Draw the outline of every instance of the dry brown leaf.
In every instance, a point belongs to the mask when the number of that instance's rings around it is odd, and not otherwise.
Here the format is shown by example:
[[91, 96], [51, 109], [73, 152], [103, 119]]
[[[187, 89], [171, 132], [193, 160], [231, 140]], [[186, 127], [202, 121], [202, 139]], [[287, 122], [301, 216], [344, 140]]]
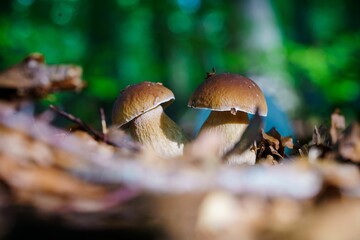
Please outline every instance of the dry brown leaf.
[[293, 142], [293, 138], [289, 136], [287, 137], [281, 137], [281, 142], [282, 146], [286, 147], [290, 149], [293, 149], [294, 145]]
[[277, 150], [279, 150], [280, 144], [279, 140], [269, 134], [265, 133], [263, 129], [262, 130], [262, 135], [264, 139], [265, 140]]
[[259, 140], [257, 144], [258, 145], [257, 152], [257, 158], [259, 159], [268, 157], [268, 155], [272, 155], [276, 160], [281, 160], [285, 158], [286, 157], [285, 152], [285, 147], [289, 147], [287, 148], [291, 149], [293, 148], [293, 141], [291, 137], [290, 136], [286, 137], [282, 137], [278, 131], [274, 128], [271, 128], [266, 134], [263, 129], [261, 133], [262, 139]]

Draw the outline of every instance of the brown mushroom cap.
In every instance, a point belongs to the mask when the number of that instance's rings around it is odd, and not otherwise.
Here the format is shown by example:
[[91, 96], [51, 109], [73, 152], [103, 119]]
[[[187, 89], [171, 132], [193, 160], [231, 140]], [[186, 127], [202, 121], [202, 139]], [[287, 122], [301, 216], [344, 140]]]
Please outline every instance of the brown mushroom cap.
[[213, 111], [242, 111], [248, 113], [255, 114], [257, 106], [259, 109], [259, 113], [262, 117], [267, 115], [267, 106], [265, 98], [261, 90], [257, 84], [250, 79], [239, 75], [227, 73], [215, 74], [206, 79], [195, 91], [189, 100], [188, 106], [192, 108], [198, 108], [209, 109]]
[[120, 94], [116, 100], [113, 107], [112, 114], [112, 121], [114, 125], [121, 126], [127, 123], [142, 114], [162, 104], [164, 108], [168, 106], [175, 98], [173, 92], [167, 88], [162, 85], [162, 83], [142, 82], [142, 83], [131, 85], [124, 89]]

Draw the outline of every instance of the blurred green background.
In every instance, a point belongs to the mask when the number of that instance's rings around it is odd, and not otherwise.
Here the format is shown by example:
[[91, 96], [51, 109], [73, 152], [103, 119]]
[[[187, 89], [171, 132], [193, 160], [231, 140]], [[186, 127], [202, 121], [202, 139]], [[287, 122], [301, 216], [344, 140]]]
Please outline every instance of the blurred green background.
[[203, 80], [206, 73], [214, 67], [219, 72], [235, 72], [250, 77], [258, 83], [268, 97], [273, 100], [277, 107], [287, 112], [291, 119], [306, 118], [325, 120], [335, 107], [340, 107], [349, 120], [356, 119], [360, 111], [360, 2], [353, 0], [295, 0], [291, 1], [271, 0], [243, 0], [239, 1], [203, 0], [174, 0], [154, 1], [126, 0], [89, 1], [83, 0], [2, 0], [0, 4], [0, 70], [18, 62], [30, 52], [40, 52], [45, 55], [47, 63], [73, 63], [81, 65], [84, 70], [84, 78], [88, 83], [88, 88], [80, 93], [62, 93], [50, 95], [42, 104], [43, 107], [50, 103], [58, 105], [93, 125], [99, 126], [99, 108], [103, 107], [110, 119], [112, 103], [121, 89], [128, 85], [147, 80], [161, 82], [175, 92], [176, 100], [168, 111], [169, 115], [184, 125], [192, 121], [195, 110], [186, 108], [187, 100], [192, 92]]

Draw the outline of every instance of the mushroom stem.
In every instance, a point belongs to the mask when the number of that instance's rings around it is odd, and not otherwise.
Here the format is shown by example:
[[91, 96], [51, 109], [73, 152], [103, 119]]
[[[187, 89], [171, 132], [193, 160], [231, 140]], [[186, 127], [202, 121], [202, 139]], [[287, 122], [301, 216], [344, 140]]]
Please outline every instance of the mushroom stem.
[[[243, 133], [247, 127], [249, 122], [248, 116], [246, 112], [237, 111], [235, 115], [229, 111], [212, 111], [207, 119], [201, 128], [199, 134], [216, 134], [218, 137], [219, 145], [219, 157], [223, 157], [226, 152], [233, 148], [235, 144], [239, 141]], [[236, 154], [236, 152], [228, 157], [226, 161], [231, 164], [255, 164], [256, 157], [253, 151], [248, 150], [241, 154]]]
[[188, 141], [184, 133], [180, 127], [165, 114], [161, 105], [160, 105], [155, 108], [144, 113], [131, 121], [128, 125], [128, 131], [132, 138], [142, 144], [147, 148], [151, 149], [161, 156], [166, 157], [174, 157], [183, 155], [183, 151], [184, 143]]

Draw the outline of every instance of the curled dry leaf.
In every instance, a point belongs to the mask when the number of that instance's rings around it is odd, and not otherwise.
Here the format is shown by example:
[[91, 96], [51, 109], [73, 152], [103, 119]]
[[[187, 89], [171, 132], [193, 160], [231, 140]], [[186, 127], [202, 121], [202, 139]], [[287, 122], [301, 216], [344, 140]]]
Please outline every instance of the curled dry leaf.
[[279, 150], [280, 146], [280, 141], [278, 139], [282, 138], [275, 128], [273, 128], [269, 130], [266, 134], [262, 128], [262, 136], [264, 139], [265, 140], [270, 143], [270, 145], [274, 147], [276, 149], [274, 150]]
[[283, 137], [281, 138], [281, 142], [282, 146], [286, 147], [290, 149], [293, 149], [294, 147], [293, 138], [288, 136], [289, 137]]
[[292, 149], [293, 147], [293, 142], [292, 138], [288, 136], [286, 137], [282, 137], [278, 131], [274, 128], [271, 128], [266, 134], [262, 128], [261, 132], [261, 136], [259, 141], [258, 139], [257, 148], [257, 158], [259, 159], [263, 158], [268, 159], [270, 154], [270, 156], [274, 157], [272, 158], [278, 161], [285, 158], [286, 156], [285, 151], [285, 147]]

